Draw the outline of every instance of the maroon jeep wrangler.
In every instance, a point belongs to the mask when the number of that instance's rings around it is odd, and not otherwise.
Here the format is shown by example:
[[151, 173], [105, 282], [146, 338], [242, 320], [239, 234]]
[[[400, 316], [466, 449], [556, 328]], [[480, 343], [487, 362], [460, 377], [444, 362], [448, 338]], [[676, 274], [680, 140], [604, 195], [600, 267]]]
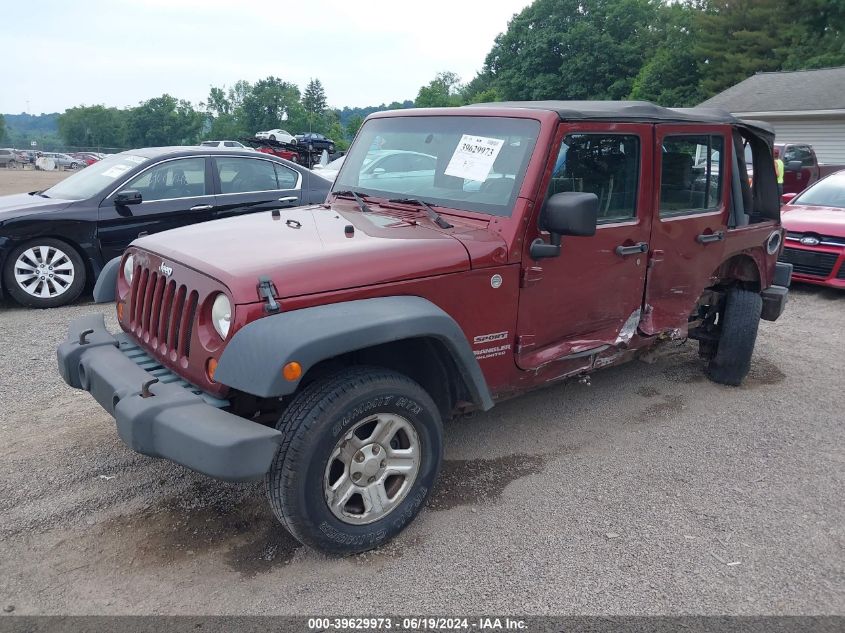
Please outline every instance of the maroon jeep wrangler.
[[[102, 313], [78, 319], [58, 351], [58, 367], [67, 384], [88, 391], [116, 419], [119, 435], [131, 448], [224, 480], [264, 479], [273, 513], [299, 541], [329, 552], [348, 553], [374, 548], [399, 533], [422, 507], [435, 484], [442, 459], [443, 421], [463, 412], [490, 409], [496, 401], [632, 359], [665, 339], [696, 339], [710, 379], [735, 386], [747, 375], [760, 319], [777, 320], [785, 305], [792, 267], [776, 262], [782, 243], [770, 128], [714, 110], [670, 110], [642, 102], [523, 102], [379, 113], [369, 117], [359, 132], [325, 204], [226, 219], [140, 238], [102, 273], [95, 292], [98, 301], [116, 300], [121, 333], [107, 332]], [[751, 146], [755, 178], [750, 187], [743, 146]]]

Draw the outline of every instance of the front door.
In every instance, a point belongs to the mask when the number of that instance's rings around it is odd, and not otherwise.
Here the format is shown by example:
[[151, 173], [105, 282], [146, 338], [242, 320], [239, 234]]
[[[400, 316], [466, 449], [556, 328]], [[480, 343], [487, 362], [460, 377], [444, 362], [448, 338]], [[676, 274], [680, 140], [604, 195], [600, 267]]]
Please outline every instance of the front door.
[[532, 260], [528, 252], [530, 242], [537, 236], [536, 219], [539, 209], [527, 234], [518, 320], [517, 365], [523, 369], [535, 369], [550, 362], [586, 356], [606, 346], [626, 343], [636, 331], [643, 295], [651, 219], [651, 175], [653, 126], [649, 124], [583, 124], [562, 124], [557, 136], [559, 151], [554, 152], [547, 170], [546, 197], [564, 191], [593, 192], [599, 199], [598, 228], [592, 237], [563, 237], [561, 253], [556, 257]]
[[683, 125], [658, 125], [656, 129], [657, 167], [654, 203], [657, 207], [657, 216], [653, 222], [650, 241], [651, 250], [643, 319], [640, 328], [643, 333], [652, 334], [675, 329], [685, 332], [688, 316], [723, 259], [728, 218], [729, 180], [731, 138], [729, 126], [695, 126], [694, 131]]
[[302, 178], [297, 171], [274, 161], [262, 158], [232, 157], [214, 157], [215, 173], [218, 188], [217, 205], [213, 217], [217, 219], [261, 211], [296, 206], [302, 203]]
[[[97, 233], [104, 259], [108, 260], [121, 254], [132, 241], [141, 236], [209, 220], [215, 203], [215, 198], [211, 193], [211, 181], [206, 169], [206, 157], [188, 157], [163, 161], [146, 169], [119, 187], [100, 204]], [[114, 204], [114, 196], [121, 191], [134, 189], [142, 194], [142, 203], [129, 206], [118, 206]]]

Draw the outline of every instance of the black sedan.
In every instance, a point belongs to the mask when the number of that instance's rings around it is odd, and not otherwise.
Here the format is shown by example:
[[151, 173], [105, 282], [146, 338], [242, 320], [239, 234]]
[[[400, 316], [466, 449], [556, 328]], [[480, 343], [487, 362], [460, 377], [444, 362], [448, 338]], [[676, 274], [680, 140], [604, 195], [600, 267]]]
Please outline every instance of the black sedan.
[[0, 197], [0, 297], [5, 292], [22, 305], [43, 308], [59, 306], [74, 300], [86, 287], [90, 287], [107, 261], [119, 255], [138, 236], [229, 216], [323, 202], [332, 183], [297, 164], [257, 152], [200, 148], [173, 147], [131, 150], [105, 158], [46, 190]]
[[314, 150], [319, 151], [326, 150], [329, 154], [334, 153], [335, 149], [335, 145], [333, 140], [328, 138], [321, 134], [308, 132], [308, 133], [295, 135], [295, 143], [304, 145]]

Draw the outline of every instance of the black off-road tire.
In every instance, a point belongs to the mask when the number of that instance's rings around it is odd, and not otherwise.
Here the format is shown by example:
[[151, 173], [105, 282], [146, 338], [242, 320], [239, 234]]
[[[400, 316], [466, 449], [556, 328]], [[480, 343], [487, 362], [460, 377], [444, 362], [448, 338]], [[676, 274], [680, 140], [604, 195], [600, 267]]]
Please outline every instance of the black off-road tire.
[[721, 333], [715, 354], [710, 361], [707, 370], [708, 377], [715, 382], [738, 387], [749, 372], [753, 352], [756, 340], [762, 307], [762, 299], [759, 293], [753, 291], [734, 288], [727, 292], [724, 312], [722, 316]]
[[[265, 487], [272, 510], [277, 518], [295, 538], [304, 544], [334, 555], [348, 555], [375, 548], [399, 534], [419, 512], [430, 494], [440, 470], [442, 458], [442, 421], [437, 407], [430, 396], [415, 382], [402, 374], [380, 367], [352, 367], [314, 382], [297, 395], [282, 415], [276, 426], [283, 434], [281, 446], [265, 478]], [[360, 421], [379, 412], [401, 416], [411, 423], [418, 436], [421, 449], [418, 473], [403, 500], [390, 512], [375, 522], [361, 525], [343, 522], [330, 510], [324, 491], [324, 479], [329, 459], [339, 441]]]
[[[17, 303], [26, 307], [39, 308], [43, 309], [57, 307], [70, 303], [77, 299], [85, 287], [87, 278], [87, 272], [84, 260], [77, 250], [69, 244], [61, 240], [50, 238], [39, 238], [25, 243], [12, 250], [7, 257], [2, 271], [4, 288]], [[70, 286], [59, 295], [47, 298], [36, 297], [21, 288], [15, 278], [15, 266], [19, 256], [28, 249], [40, 246], [57, 248], [66, 254], [73, 266], [74, 272], [74, 278]]]

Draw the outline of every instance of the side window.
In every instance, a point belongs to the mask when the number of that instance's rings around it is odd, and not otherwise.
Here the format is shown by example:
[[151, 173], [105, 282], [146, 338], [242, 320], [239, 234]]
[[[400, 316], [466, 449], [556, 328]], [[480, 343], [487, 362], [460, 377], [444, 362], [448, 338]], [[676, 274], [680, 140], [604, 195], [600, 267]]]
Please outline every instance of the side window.
[[236, 143], [231, 141], [226, 141], [223, 143], [225, 148], [226, 147], [241, 147], [240, 143]]
[[562, 143], [555, 165], [547, 196], [566, 191], [586, 192], [595, 193], [599, 200], [598, 223], [617, 222], [635, 218], [639, 179], [640, 151], [640, 138], [634, 135], [585, 133], [567, 135]]
[[662, 146], [662, 161], [660, 191], [660, 216], [664, 217], [712, 210], [718, 208], [722, 202], [723, 180], [722, 172], [724, 140], [722, 136], [714, 135], [679, 135], [664, 138]]
[[298, 181], [299, 176], [297, 172], [282, 165], [276, 164], [274, 162], [279, 189], [291, 189], [295, 188]]
[[268, 191], [278, 189], [274, 165], [271, 161], [258, 159], [244, 158], [215, 158], [221, 185], [221, 193], [226, 194]]
[[141, 193], [143, 201], [150, 201], [199, 196], [206, 195], [205, 166], [205, 159], [200, 157], [173, 160], [162, 163], [147, 170], [125, 185], [121, 189], [136, 189]]

